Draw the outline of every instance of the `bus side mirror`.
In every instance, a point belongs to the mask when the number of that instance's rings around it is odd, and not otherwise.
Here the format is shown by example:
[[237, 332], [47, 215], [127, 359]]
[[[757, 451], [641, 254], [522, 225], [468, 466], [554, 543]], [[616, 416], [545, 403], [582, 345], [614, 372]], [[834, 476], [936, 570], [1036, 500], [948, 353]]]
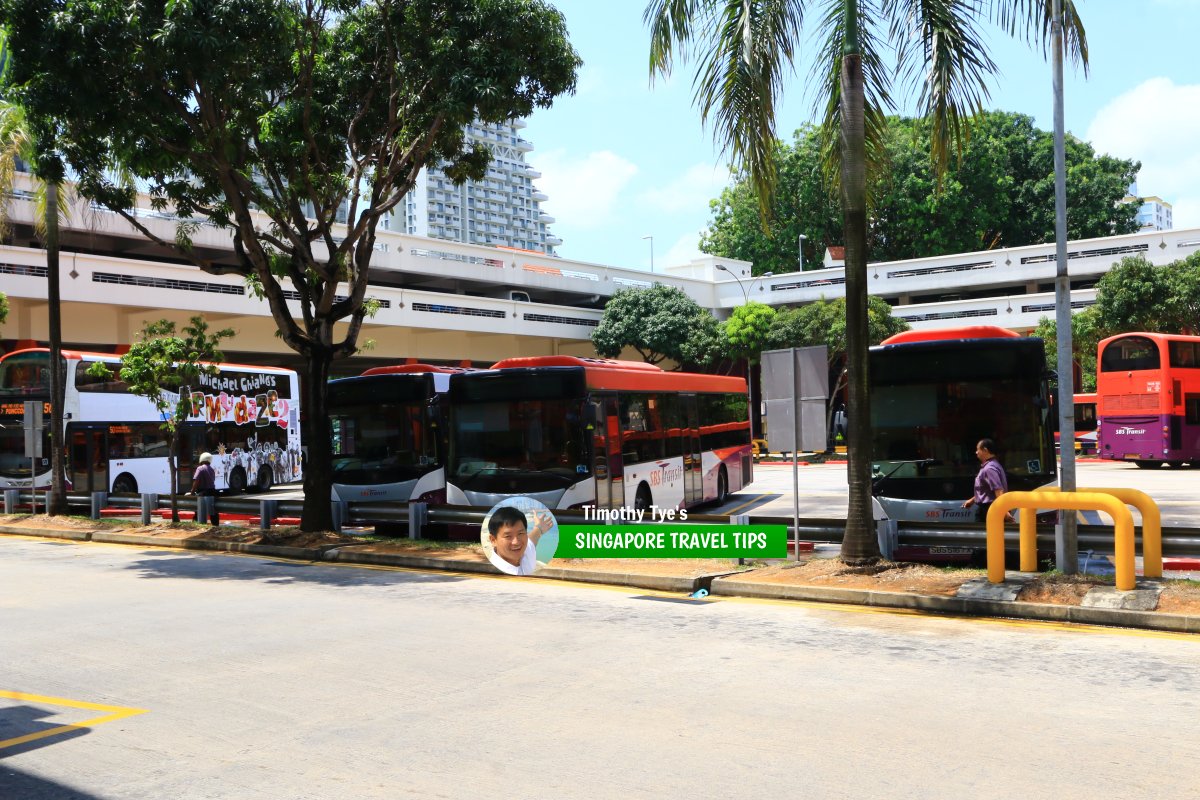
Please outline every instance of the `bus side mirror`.
[[1040, 409], [1044, 409], [1048, 408], [1048, 403], [1045, 398], [1038, 396], [1034, 398], [1033, 403], [1035, 407]]

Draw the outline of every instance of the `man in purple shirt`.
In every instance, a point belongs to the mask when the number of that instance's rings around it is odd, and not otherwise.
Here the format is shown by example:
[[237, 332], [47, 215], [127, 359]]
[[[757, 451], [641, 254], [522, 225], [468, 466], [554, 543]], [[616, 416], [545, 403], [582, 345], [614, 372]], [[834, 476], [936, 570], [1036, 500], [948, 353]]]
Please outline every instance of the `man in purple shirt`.
[[[977, 507], [980, 521], [986, 522], [988, 509], [996, 500], [1008, 490], [1006, 474], [996, 455], [997, 446], [991, 438], [984, 438], [977, 443], [976, 456], [982, 464], [974, 483], [974, 496], [963, 503], [963, 508]], [[1006, 515], [1006, 520], [1011, 520], [1011, 515]]]

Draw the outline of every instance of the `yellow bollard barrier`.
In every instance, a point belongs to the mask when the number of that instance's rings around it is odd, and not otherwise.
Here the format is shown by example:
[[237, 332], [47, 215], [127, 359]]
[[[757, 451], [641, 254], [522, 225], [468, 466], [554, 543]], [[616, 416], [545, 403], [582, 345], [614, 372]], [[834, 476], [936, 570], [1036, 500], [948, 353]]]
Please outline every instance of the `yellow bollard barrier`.
[[[1134, 543], [1132, 515], [1126, 506], [1113, 495], [1094, 492], [1064, 493], [1056, 489], [1028, 492], [1007, 492], [998, 498], [989, 509], [986, 524], [986, 535], [988, 578], [991, 583], [1004, 582], [1004, 537], [1003, 522], [1008, 511], [1017, 508], [1034, 511], [1039, 508], [1066, 510], [1098, 510], [1107, 513], [1114, 521], [1115, 531], [1116, 589], [1127, 591], [1135, 588]], [[1022, 538], [1022, 568], [1028, 561], [1026, 551], [1032, 552], [1032, 558], [1036, 561], [1036, 546], [1031, 522], [1021, 526], [1027, 531]]]
[[[1079, 487], [1076, 491], [1081, 492], [1109, 494], [1124, 503], [1136, 507], [1140, 513], [1142, 520], [1143, 571], [1146, 578], [1161, 578], [1163, 569], [1162, 552], [1161, 513], [1155, 501], [1147, 494], [1137, 489], [1114, 487]], [[1042, 491], [1061, 491], [1061, 487], [1045, 487]], [[1021, 567], [1024, 571], [1024, 561]]]

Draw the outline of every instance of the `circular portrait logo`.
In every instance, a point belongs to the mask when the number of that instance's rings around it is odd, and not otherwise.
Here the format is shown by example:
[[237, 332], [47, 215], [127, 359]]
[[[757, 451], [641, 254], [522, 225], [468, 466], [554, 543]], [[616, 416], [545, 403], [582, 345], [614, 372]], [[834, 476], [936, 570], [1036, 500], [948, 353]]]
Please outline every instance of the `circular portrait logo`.
[[515, 497], [506, 499], [491, 509], [484, 520], [481, 529], [481, 543], [488, 559], [501, 572], [512, 575], [530, 575], [553, 558], [559, 542], [559, 527], [553, 515], [541, 502], [529, 497]]

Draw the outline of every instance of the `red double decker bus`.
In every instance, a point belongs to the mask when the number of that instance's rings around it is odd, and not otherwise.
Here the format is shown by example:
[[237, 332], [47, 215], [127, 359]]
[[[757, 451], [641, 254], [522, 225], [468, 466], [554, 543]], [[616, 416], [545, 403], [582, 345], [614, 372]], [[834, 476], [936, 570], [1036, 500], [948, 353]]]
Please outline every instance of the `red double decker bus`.
[[1132, 461], [1142, 468], [1156, 468], [1165, 463], [1176, 467], [1187, 463], [1200, 464], [1200, 337], [1192, 336], [1137, 332], [1117, 335], [1099, 342], [1097, 363], [1098, 439], [1100, 456], [1106, 459]]

